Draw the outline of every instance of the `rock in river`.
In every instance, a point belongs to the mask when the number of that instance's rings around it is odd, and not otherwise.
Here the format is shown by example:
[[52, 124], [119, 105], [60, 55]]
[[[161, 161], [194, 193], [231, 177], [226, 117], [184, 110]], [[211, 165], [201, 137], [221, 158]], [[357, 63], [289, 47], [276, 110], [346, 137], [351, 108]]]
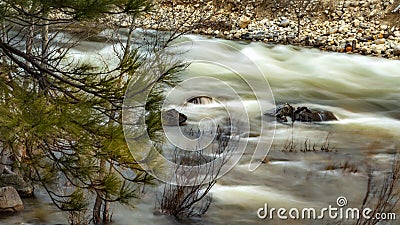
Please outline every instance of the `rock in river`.
[[20, 176], [16, 174], [4, 174], [0, 176], [0, 187], [4, 187], [11, 186], [17, 190], [17, 191], [21, 197], [31, 197], [33, 194], [33, 186], [28, 183]]
[[162, 113], [162, 116], [163, 124], [167, 126], [183, 126], [187, 119], [187, 116], [181, 113], [174, 109], [170, 109]]
[[192, 97], [186, 100], [186, 103], [199, 104], [209, 104], [214, 102], [214, 99], [212, 97], [206, 96], [196, 96]]
[[282, 106], [277, 107], [275, 116], [278, 122], [288, 122], [289, 117], [294, 123], [294, 121], [307, 122], [317, 122], [328, 121], [337, 120], [336, 116], [331, 112], [329, 111], [318, 110], [310, 109], [304, 106], [296, 108], [287, 103], [286, 103]]
[[0, 188], [0, 212], [17, 212], [23, 210], [24, 207], [21, 199], [14, 187], [10, 186], [6, 186], [8, 187], [4, 187]]

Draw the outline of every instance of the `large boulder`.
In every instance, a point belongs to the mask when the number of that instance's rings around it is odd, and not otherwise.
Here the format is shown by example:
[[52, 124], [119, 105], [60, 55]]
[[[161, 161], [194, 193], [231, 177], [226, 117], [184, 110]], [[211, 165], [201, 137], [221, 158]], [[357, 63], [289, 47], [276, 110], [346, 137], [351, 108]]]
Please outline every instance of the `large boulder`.
[[180, 126], [184, 125], [187, 119], [187, 116], [181, 113], [174, 109], [170, 109], [162, 113], [162, 117], [163, 125], [170, 126]]
[[0, 190], [0, 212], [16, 212], [20, 211], [24, 209], [23, 203], [15, 188], [11, 186], [6, 186], [8, 187], [1, 187]]
[[29, 197], [33, 196], [33, 186], [28, 183], [20, 176], [16, 174], [2, 174], [0, 177], [0, 187], [4, 187], [11, 186], [15, 188], [21, 197]]

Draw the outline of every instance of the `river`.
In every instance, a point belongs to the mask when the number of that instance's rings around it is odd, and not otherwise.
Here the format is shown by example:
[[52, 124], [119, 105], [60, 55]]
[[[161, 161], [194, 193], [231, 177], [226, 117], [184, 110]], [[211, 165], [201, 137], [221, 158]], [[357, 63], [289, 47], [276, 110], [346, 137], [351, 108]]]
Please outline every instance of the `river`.
[[[224, 175], [211, 190], [213, 202], [206, 214], [202, 217], [179, 221], [170, 217], [154, 215], [154, 193], [157, 187], [147, 187], [141, 198], [133, 202], [135, 208], [118, 205], [111, 206], [114, 210], [113, 220], [115, 225], [136, 224], [288, 224], [288, 222], [276, 220], [262, 220], [257, 217], [257, 210], [266, 203], [271, 207], [299, 208], [337, 206], [336, 201], [339, 196], [345, 196], [350, 207], [359, 207], [365, 194], [367, 183], [366, 171], [369, 165], [376, 169], [376, 174], [381, 177], [383, 173], [389, 169], [400, 138], [400, 62], [396, 61], [357, 55], [322, 52], [318, 50], [291, 46], [275, 45], [253, 42], [230, 41], [189, 35], [184, 37], [184, 41], [191, 41], [181, 46], [191, 46], [187, 54], [194, 58], [203, 60], [192, 64], [180, 77], [184, 80], [199, 76], [203, 78], [176, 91], [182, 95], [186, 88], [190, 95], [206, 93], [232, 106], [233, 110], [241, 108], [247, 110], [250, 126], [249, 135], [243, 138], [247, 143], [243, 156], [233, 169]], [[290, 125], [280, 123], [274, 124], [262, 113], [272, 109], [274, 102], [281, 104], [287, 102], [293, 105], [332, 111], [337, 117], [338, 121], [319, 123], [305, 123], [295, 122], [292, 129]], [[55, 210], [43, 193], [39, 192], [35, 199], [25, 199], [26, 210], [17, 216], [2, 218], [0, 224], [67, 224], [63, 214]], [[189, 116], [188, 124], [194, 124], [205, 115], [220, 116], [221, 110], [218, 103], [181, 108], [183, 112]], [[87, 42], [73, 51], [83, 55], [89, 55], [93, 52], [105, 53], [112, 50], [110, 45]], [[317, 151], [301, 152], [305, 139], [319, 148], [328, 137], [330, 152]], [[241, 97], [227, 95], [219, 81], [232, 88]], [[290, 141], [292, 133], [296, 151], [283, 151], [283, 146]], [[203, 61], [206, 60], [238, 68], [240, 76], [228, 68]], [[291, 221], [291, 224], [322, 224], [321, 221]], [[259, 164], [270, 146], [267, 163]], [[261, 154], [252, 159], [256, 144]], [[257, 170], [249, 171], [249, 164], [258, 164]], [[218, 81], [214, 82], [204, 78], [207, 74]]]

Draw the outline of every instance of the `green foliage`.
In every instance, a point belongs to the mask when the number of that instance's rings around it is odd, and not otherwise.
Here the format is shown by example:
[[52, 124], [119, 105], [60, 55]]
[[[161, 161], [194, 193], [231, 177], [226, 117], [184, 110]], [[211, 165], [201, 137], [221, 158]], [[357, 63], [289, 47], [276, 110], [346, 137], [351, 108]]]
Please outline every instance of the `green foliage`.
[[[90, 205], [94, 195], [103, 202], [99, 205], [115, 202], [129, 203], [130, 199], [137, 197], [136, 193], [140, 185], [151, 182], [151, 179], [133, 158], [125, 141], [122, 123], [122, 105], [129, 82], [140, 82], [149, 78], [136, 72], [141, 66], [142, 59], [137, 50], [132, 48], [129, 43], [123, 43], [126, 49], [117, 66], [111, 69], [106, 66], [96, 66], [87, 62], [71, 61], [68, 57], [68, 44], [58, 48], [56, 39], [43, 31], [54, 25], [78, 23], [83, 20], [93, 20], [107, 15], [124, 14], [133, 18], [150, 9], [151, 2], [146, 0], [36, 0], [5, 0], [0, 5], [0, 83], [0, 141], [6, 150], [14, 154], [16, 161], [16, 168], [23, 175], [41, 185], [47, 192], [56, 206], [63, 210], [84, 212]], [[160, 114], [164, 85], [173, 85], [176, 81], [174, 74], [182, 68], [176, 65], [166, 73], [152, 79], [162, 84], [154, 87], [150, 93], [149, 100], [145, 108], [147, 115], [148, 132], [155, 142], [161, 142], [160, 129], [161, 131]], [[40, 42], [31, 42], [32, 50], [28, 51], [28, 40], [34, 40], [35, 35], [40, 33], [42, 38]], [[61, 18], [50, 19], [46, 16], [61, 13]], [[41, 44], [52, 50], [48, 53], [40, 48]], [[151, 89], [151, 85], [143, 88]], [[25, 44], [27, 49], [21, 49]], [[64, 188], [64, 192], [59, 191]]]
[[86, 202], [87, 202], [86, 196], [85, 195], [83, 191], [79, 189], [78, 189], [72, 193], [65, 202], [62, 207], [64, 210], [69, 211], [81, 211], [85, 209], [88, 206]]
[[19, 13], [31, 18], [41, 18], [42, 14], [48, 12], [62, 13], [67, 16], [63, 20], [69, 20], [74, 21], [95, 19], [108, 14], [119, 14], [123, 13], [136, 16], [143, 12], [148, 11], [152, 5], [151, 1], [145, 0], [4, 0], [4, 4], [0, 5], [0, 12], [4, 12], [3, 16], [13, 16], [13, 19], [23, 19], [21, 18], [15, 18], [12, 13]]

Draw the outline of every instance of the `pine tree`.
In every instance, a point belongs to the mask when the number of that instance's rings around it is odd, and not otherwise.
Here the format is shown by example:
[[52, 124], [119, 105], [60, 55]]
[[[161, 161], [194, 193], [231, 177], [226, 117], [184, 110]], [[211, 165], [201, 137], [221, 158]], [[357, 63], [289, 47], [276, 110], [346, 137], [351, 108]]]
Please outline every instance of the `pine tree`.
[[[129, 31], [128, 40], [121, 44], [124, 50], [119, 57], [120, 61], [115, 68], [101, 67], [85, 62], [69, 61], [68, 52], [71, 46], [83, 39], [67, 40], [65, 45], [56, 41], [62, 34], [57, 31], [61, 28], [65, 30], [76, 29], [83, 23], [94, 24], [101, 18], [114, 15], [126, 15], [132, 21], [151, 7], [151, 2], [146, 0], [7, 0], [0, 3], [1, 38], [0, 45], [0, 139], [3, 149], [12, 153], [15, 157], [14, 170], [35, 182], [45, 189], [57, 207], [76, 215], [91, 208], [93, 224], [110, 223], [109, 202], [128, 203], [129, 199], [137, 197], [140, 185], [151, 182], [151, 177], [142, 169], [131, 155], [124, 139], [121, 113], [124, 95], [129, 83], [139, 78], [137, 72], [143, 57], [131, 44], [133, 25]], [[151, 125], [147, 130], [154, 140], [161, 128], [159, 115], [161, 110], [160, 103], [163, 99], [160, 89], [154, 88], [145, 109], [149, 112], [146, 122]], [[161, 82], [166, 81], [171, 82], [171, 75], [177, 67], [153, 79]], [[71, 216], [71, 223], [76, 224], [83, 222]], [[85, 32], [80, 38], [89, 37], [90, 33]], [[95, 202], [90, 202], [91, 196], [95, 196]]]

